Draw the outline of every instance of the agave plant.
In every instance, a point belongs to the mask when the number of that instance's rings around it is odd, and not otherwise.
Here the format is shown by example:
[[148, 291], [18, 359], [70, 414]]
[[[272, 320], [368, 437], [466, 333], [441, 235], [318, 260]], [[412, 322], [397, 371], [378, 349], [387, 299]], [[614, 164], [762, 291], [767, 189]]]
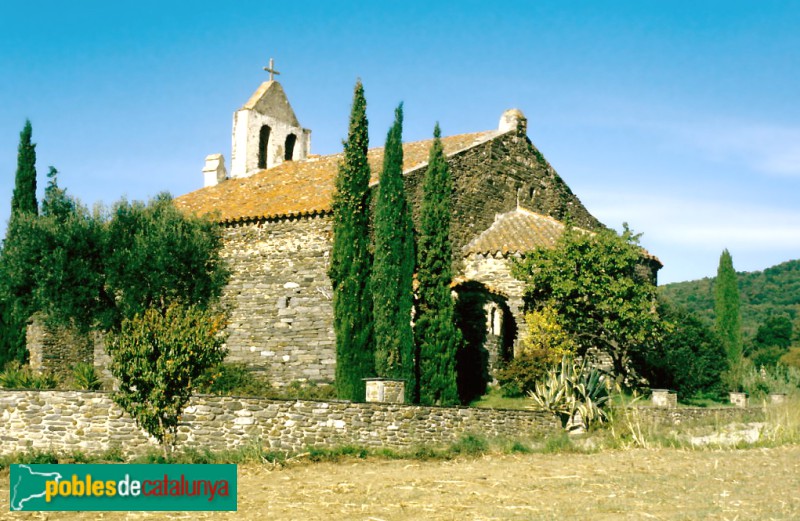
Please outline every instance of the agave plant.
[[0, 387], [7, 389], [34, 389], [38, 390], [53, 389], [57, 386], [59, 382], [57, 377], [51, 372], [47, 372], [40, 374], [34, 373], [30, 366], [22, 365], [18, 362], [14, 362], [8, 363], [0, 374]]
[[587, 368], [585, 360], [579, 364], [570, 357], [564, 356], [559, 367], [549, 370], [543, 381], [537, 382], [533, 391], [528, 393], [533, 402], [532, 408], [550, 412], [558, 416], [564, 426], [581, 427], [586, 428], [595, 423], [602, 423], [608, 419], [608, 414], [605, 408], [610, 397], [608, 378], [595, 368]]
[[79, 362], [74, 365], [72, 375], [74, 388], [85, 390], [99, 390], [102, 386], [102, 382], [97, 373], [96, 369], [91, 363]]
[[7, 364], [2, 372], [0, 372], [0, 387], [7, 389], [26, 389], [31, 387], [31, 383], [33, 376], [28, 366], [22, 366], [18, 361], [14, 361]]

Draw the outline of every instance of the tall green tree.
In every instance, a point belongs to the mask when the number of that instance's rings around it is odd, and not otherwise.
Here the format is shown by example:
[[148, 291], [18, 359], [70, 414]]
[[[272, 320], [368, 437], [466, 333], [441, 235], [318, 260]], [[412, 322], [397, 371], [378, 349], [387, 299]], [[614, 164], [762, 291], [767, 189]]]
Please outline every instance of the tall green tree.
[[529, 308], [540, 309], [549, 306], [556, 310], [559, 323], [575, 340], [579, 347], [578, 354], [582, 355], [589, 347], [595, 347], [609, 355], [613, 363], [615, 373], [628, 385], [635, 385], [637, 376], [632, 360], [644, 350], [651, 348], [660, 338], [661, 323], [655, 309], [656, 289], [642, 270], [642, 251], [638, 244], [638, 236], [633, 234], [626, 226], [621, 236], [612, 230], [601, 230], [592, 234], [567, 227], [554, 248], [542, 248], [528, 254], [513, 268], [514, 275], [526, 283], [526, 298]]
[[15, 214], [21, 214], [37, 215], [38, 209], [36, 194], [36, 146], [32, 141], [32, 127], [30, 121], [26, 120], [25, 126], [21, 132], [18, 150], [17, 167], [15, 178], [15, 186], [12, 197], [12, 219]]
[[6, 268], [7, 251], [19, 249], [19, 243], [28, 241], [26, 237], [21, 237], [20, 233], [30, 227], [34, 222], [38, 213], [38, 206], [36, 196], [36, 146], [32, 141], [32, 125], [27, 119], [20, 134], [15, 181], [11, 204], [11, 215], [3, 247], [3, 254], [0, 260], [0, 305], [3, 309], [0, 313], [0, 366], [11, 360], [23, 362], [27, 355], [25, 344], [25, 332], [27, 320], [30, 314], [33, 281], [29, 271], [19, 272], [17, 277]]
[[725, 349], [729, 366], [732, 368], [738, 365], [743, 355], [741, 329], [740, 300], [736, 274], [730, 254], [726, 248], [721, 255], [714, 289], [715, 299], [716, 329]]
[[378, 376], [405, 380], [408, 389], [415, 388], [414, 367], [414, 341], [411, 327], [412, 293], [412, 279], [415, 265], [413, 227], [402, 176], [403, 153], [402, 146], [402, 128], [403, 112], [401, 103], [396, 110], [394, 123], [388, 133], [384, 153], [383, 165], [375, 209], [374, 238], [374, 260], [372, 277], [375, 329], [375, 366]]
[[5, 248], [4, 267], [8, 276], [7, 283], [17, 297], [29, 303], [28, 313], [42, 311], [47, 321], [56, 325], [75, 326], [80, 330], [87, 331], [95, 325], [95, 317], [111, 304], [108, 298], [100, 299], [103, 289], [103, 256], [102, 247], [103, 224], [100, 218], [92, 214], [58, 186], [56, 169], [50, 166], [49, 181], [41, 207], [42, 213], [39, 217], [19, 216], [14, 221], [15, 239]]
[[463, 343], [463, 338], [454, 321], [454, 305], [450, 288], [452, 277], [452, 249], [449, 236], [451, 211], [452, 181], [440, 137], [440, 129], [437, 122], [434, 131], [434, 140], [430, 150], [428, 167], [423, 183], [423, 196], [418, 243], [418, 296], [417, 317], [414, 330], [419, 363], [419, 402], [423, 404], [453, 405], [459, 401], [456, 370], [456, 356]]
[[335, 381], [338, 398], [362, 402], [365, 398], [365, 384], [361, 379], [375, 375], [374, 338], [370, 282], [371, 254], [369, 250], [369, 192], [370, 168], [367, 160], [368, 142], [368, 121], [366, 115], [366, 102], [362, 83], [357, 81], [355, 88], [347, 141], [344, 142], [344, 159], [339, 165], [333, 202], [333, 243], [329, 273], [333, 288], [334, 327], [336, 338], [337, 363]]

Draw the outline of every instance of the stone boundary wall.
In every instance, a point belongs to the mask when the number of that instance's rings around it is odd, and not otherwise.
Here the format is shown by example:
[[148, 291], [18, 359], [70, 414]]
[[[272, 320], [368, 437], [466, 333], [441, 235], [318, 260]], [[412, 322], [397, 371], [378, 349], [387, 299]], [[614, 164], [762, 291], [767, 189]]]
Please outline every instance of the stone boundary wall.
[[642, 421], [653, 421], [660, 424], [670, 424], [677, 425], [685, 423], [714, 420], [720, 424], [726, 424], [738, 422], [763, 421], [765, 414], [764, 407], [750, 407], [746, 408], [736, 407], [688, 407], [666, 408], [647, 406], [633, 407]]
[[[469, 408], [449, 408], [340, 402], [287, 401], [237, 397], [193, 396], [182, 417], [177, 437], [182, 445], [221, 450], [235, 449], [258, 443], [265, 449], [293, 453], [301, 452], [310, 446], [318, 447], [350, 445], [399, 449], [421, 445], [440, 446], [449, 444], [470, 433], [487, 437], [525, 440], [557, 432], [561, 427], [555, 418], [545, 413]], [[7, 455], [32, 449], [62, 453], [81, 451], [87, 454], [98, 454], [118, 446], [125, 454], [141, 452], [157, 445], [111, 399], [109, 393], [80, 391], [0, 391], [0, 454]]]

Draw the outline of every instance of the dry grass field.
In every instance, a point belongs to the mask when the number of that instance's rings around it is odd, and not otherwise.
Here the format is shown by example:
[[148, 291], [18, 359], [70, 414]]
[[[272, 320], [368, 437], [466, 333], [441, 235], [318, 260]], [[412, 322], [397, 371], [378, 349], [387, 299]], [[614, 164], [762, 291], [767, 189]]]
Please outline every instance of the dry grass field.
[[4, 519], [255, 519], [266, 520], [545, 520], [562, 519], [589, 520], [800, 520], [800, 446], [788, 446], [739, 450], [687, 450], [663, 448], [653, 449], [608, 450], [592, 454], [498, 454], [442, 461], [347, 459], [334, 463], [292, 463], [282, 468], [253, 464], [239, 465], [239, 511], [228, 513], [8, 513], [8, 472], [0, 478], [0, 515]]

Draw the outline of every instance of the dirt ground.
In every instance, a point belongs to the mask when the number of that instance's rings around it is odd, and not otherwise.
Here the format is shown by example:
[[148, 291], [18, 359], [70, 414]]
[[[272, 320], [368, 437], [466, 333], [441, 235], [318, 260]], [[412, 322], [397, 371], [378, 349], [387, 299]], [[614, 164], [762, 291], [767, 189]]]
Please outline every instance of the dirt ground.
[[239, 466], [238, 513], [9, 513], [8, 472], [0, 478], [0, 519], [199, 519], [322, 520], [481, 520], [508, 519], [541, 520], [564, 519], [597, 520], [741, 520], [800, 519], [800, 446], [769, 449], [687, 451], [671, 449], [608, 451], [596, 454], [553, 454], [495, 455], [450, 461], [374, 460], [348, 460], [337, 463], [298, 463], [277, 469], [252, 464]]

